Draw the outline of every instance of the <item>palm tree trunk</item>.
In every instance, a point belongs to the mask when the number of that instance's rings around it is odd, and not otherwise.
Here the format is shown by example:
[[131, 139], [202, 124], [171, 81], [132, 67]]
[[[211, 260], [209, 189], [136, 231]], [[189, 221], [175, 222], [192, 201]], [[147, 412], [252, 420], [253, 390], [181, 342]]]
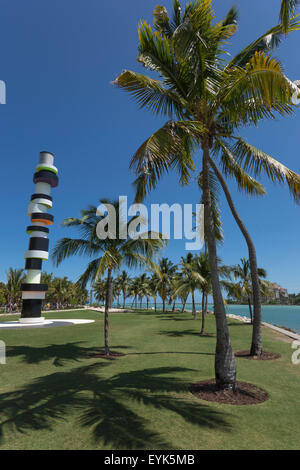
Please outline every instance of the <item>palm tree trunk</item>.
[[125, 291], [123, 291], [123, 310], [125, 307], [125, 299], [126, 301]]
[[217, 387], [223, 389], [231, 389], [236, 390], [236, 363], [230, 340], [228, 327], [225, 308], [222, 295], [218, 271], [216, 244], [214, 226], [212, 216], [211, 201], [209, 185], [209, 156], [208, 143], [203, 144], [203, 188], [205, 235], [207, 241], [210, 266], [213, 295], [217, 337], [215, 360], [215, 371]]
[[163, 313], [165, 313], [165, 299], [163, 299]]
[[176, 301], [173, 302], [172, 312], [176, 311], [175, 310], [175, 307]]
[[181, 312], [183, 313], [185, 311], [185, 307], [187, 300], [187, 298], [185, 298], [182, 302], [183, 305], [182, 308]]
[[205, 301], [205, 293], [206, 292], [202, 291], [202, 323], [201, 330], [200, 334], [203, 335], [205, 332]]
[[250, 316], [251, 322], [252, 325], [253, 323], [252, 309], [251, 304], [251, 300], [248, 296], [248, 303]]
[[108, 336], [109, 330], [109, 308], [111, 301], [111, 288], [112, 290], [111, 273], [112, 271], [110, 267], [108, 270], [107, 281], [107, 287], [105, 305], [105, 313], [104, 328], [105, 348], [105, 355], [109, 355], [110, 354], [109, 345], [109, 334]]
[[259, 281], [257, 266], [257, 260], [255, 247], [251, 237], [237, 211], [235, 207], [231, 196], [225, 181], [219, 170], [213, 160], [208, 156], [209, 162], [221, 184], [233, 216], [245, 239], [248, 247], [250, 266], [252, 284], [253, 296], [254, 315], [253, 322], [252, 341], [250, 353], [252, 355], [260, 356], [262, 352], [262, 342], [261, 319], [261, 301]]

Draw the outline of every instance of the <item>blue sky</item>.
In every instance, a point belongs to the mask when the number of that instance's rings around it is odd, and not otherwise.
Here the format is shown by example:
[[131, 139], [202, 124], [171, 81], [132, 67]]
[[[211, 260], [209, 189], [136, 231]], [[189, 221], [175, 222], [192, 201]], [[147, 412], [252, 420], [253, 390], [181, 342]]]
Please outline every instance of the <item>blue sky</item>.
[[[134, 194], [131, 186], [134, 176], [128, 169], [130, 157], [145, 138], [164, 122], [146, 111], [140, 111], [130, 96], [111, 86], [111, 81], [125, 68], [141, 71], [140, 66], [136, 63], [137, 47], [137, 24], [141, 18], [152, 21], [152, 12], [158, 0], [137, 0], [105, 2], [97, 0], [53, 0], [49, 2], [42, 0], [1, 0], [0, 32], [1, 54], [0, 79], [7, 83], [7, 105], [0, 105], [1, 201], [2, 229], [0, 233], [0, 280], [4, 280], [8, 267], [24, 267], [24, 253], [29, 243], [24, 229], [28, 223], [27, 206], [34, 189], [32, 178], [40, 150], [47, 150], [55, 154], [55, 163], [59, 170], [60, 186], [53, 191], [55, 223], [50, 232], [50, 247], [62, 236], [72, 236], [76, 233], [59, 225], [65, 217], [78, 215], [80, 209], [97, 202], [102, 197], [115, 198], [126, 193], [130, 199]], [[267, 270], [269, 280], [278, 282], [292, 292], [300, 292], [299, 211], [285, 187], [274, 186], [262, 179], [269, 193], [263, 198], [250, 198], [237, 192], [234, 182], [229, 182], [237, 207], [253, 237], [257, 250], [259, 265]], [[299, 143], [300, 109], [293, 117], [260, 124], [258, 128], [243, 130], [243, 136], [300, 174]], [[234, 53], [277, 23], [280, 0], [235, 1], [240, 11], [239, 29], [230, 50]], [[225, 242], [219, 253], [225, 264], [236, 264], [242, 256], [247, 256], [246, 245], [232, 218], [224, 200], [221, 201]], [[186, 188], [179, 188], [176, 175], [168, 175], [147, 201], [159, 203], [198, 203], [199, 194], [195, 183]], [[276, 53], [291, 80], [300, 79], [299, 46], [300, 31], [288, 37]], [[74, 258], [64, 262], [59, 268], [55, 268], [51, 261], [44, 263], [44, 269], [57, 275], [66, 275], [75, 281], [82, 272], [88, 260], [82, 258]], [[184, 241], [171, 241], [164, 254], [177, 263], [184, 252]], [[213, 2], [218, 20], [222, 18], [233, 4], [231, 0], [217, 0]], [[161, 3], [169, 7], [171, 2], [167, 0]]]

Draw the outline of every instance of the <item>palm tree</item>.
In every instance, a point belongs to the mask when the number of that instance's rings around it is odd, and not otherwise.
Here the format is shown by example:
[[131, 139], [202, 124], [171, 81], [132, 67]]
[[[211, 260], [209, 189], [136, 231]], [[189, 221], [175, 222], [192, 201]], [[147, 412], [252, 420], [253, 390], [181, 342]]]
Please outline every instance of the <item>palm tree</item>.
[[93, 288], [95, 295], [96, 300], [101, 303], [104, 304], [106, 296], [107, 286], [107, 281], [102, 279], [96, 279], [98, 280], [94, 283]]
[[[207, 311], [208, 300], [208, 296], [211, 292], [211, 280], [210, 271], [209, 258], [207, 253], [201, 253], [197, 256], [196, 256], [194, 261], [195, 267], [194, 269], [200, 274], [203, 280], [201, 284], [202, 300], [202, 323], [200, 335], [205, 335], [205, 322]], [[218, 264], [220, 272], [221, 266]]]
[[157, 274], [157, 273], [154, 272], [151, 277], [149, 283], [149, 287], [151, 295], [153, 299], [154, 305], [154, 309], [156, 313], [157, 310], [157, 293], [159, 278]]
[[121, 274], [118, 276], [118, 280], [122, 294], [123, 294], [123, 308], [125, 308], [126, 297], [127, 297], [130, 284], [130, 278], [125, 270], [123, 270]]
[[12, 312], [15, 305], [16, 307], [21, 300], [21, 285], [24, 281], [25, 277], [23, 269], [14, 269], [10, 267], [6, 274], [7, 278], [7, 282], [4, 288], [4, 294], [6, 301], [8, 305], [8, 312]]
[[[136, 170], [136, 201], [142, 200], [149, 191], [153, 190], [164, 173], [173, 168], [178, 170], [181, 184], [189, 184], [191, 171], [197, 168], [192, 156], [197, 149], [202, 149], [202, 182], [205, 211], [205, 229], [210, 265], [217, 333], [215, 368], [217, 385], [222, 388], [236, 388], [236, 365], [230, 341], [218, 270], [214, 220], [210, 188], [210, 169], [216, 172], [218, 160], [224, 176], [235, 178], [240, 189], [250, 194], [264, 195], [264, 188], [246, 172], [251, 169], [258, 176], [263, 170], [272, 181], [286, 182], [295, 198], [300, 199], [300, 177], [273, 158], [249, 144], [235, 133], [238, 127], [256, 123], [265, 118], [274, 118], [277, 112], [281, 115], [291, 114], [293, 109], [291, 102], [292, 91], [290, 82], [284, 74], [278, 61], [269, 55], [271, 48], [278, 45], [284, 30], [281, 24], [272, 28], [242, 51], [229, 62], [225, 60], [225, 43], [237, 30], [236, 22], [237, 12], [233, 7], [224, 20], [216, 24], [212, 23], [214, 15], [209, 0], [199, 0], [188, 3], [184, 10], [178, 0], [174, 0], [174, 13], [172, 22], [165, 7], [157, 6], [154, 11], [154, 32], [145, 21], [139, 25], [139, 52], [138, 61], [148, 69], [157, 73], [161, 78], [151, 78], [142, 74], [126, 70], [117, 77], [115, 84], [135, 97], [140, 106], [169, 117], [168, 121], [142, 144], [133, 157], [131, 164]], [[257, 354], [261, 354], [261, 309], [256, 257], [254, 246], [247, 236], [253, 287], [255, 337], [252, 342]], [[299, 29], [299, 25], [294, 18], [288, 26], [288, 32]], [[242, 223], [234, 211], [233, 214], [241, 229]], [[242, 233], [246, 236], [246, 228]]]
[[181, 257], [181, 270], [180, 274], [174, 284], [175, 284], [174, 295], [187, 295], [191, 294], [192, 298], [192, 312], [196, 321], [195, 290], [201, 290], [205, 280], [201, 275], [196, 268], [195, 261], [192, 255], [190, 253], [191, 257], [188, 257], [188, 262]]
[[67, 277], [63, 277], [65, 278], [55, 278], [52, 283], [52, 298], [56, 304], [56, 308], [59, 309], [63, 307], [69, 301], [71, 292], [70, 291], [70, 281], [68, 281]]
[[[145, 238], [130, 238], [128, 234], [124, 239], [124, 226], [127, 230], [132, 219], [128, 221], [126, 226], [122, 225], [122, 213], [119, 201], [111, 201], [107, 199], [102, 199], [99, 201], [104, 211], [102, 212], [93, 206], [89, 206], [86, 210], [81, 210], [81, 218], [69, 218], [64, 220], [63, 225], [69, 227], [76, 227], [79, 231], [82, 237], [77, 239], [67, 238], [63, 238], [56, 244], [52, 255], [54, 262], [58, 265], [66, 258], [76, 255], [86, 255], [94, 258], [88, 265], [86, 269], [77, 282], [84, 287], [90, 280], [94, 283], [107, 271], [107, 285], [105, 303], [104, 338], [105, 346], [105, 355], [110, 355], [108, 334], [109, 330], [109, 306], [111, 305], [112, 293], [112, 273], [117, 270], [124, 264], [130, 267], [149, 265], [153, 267], [152, 259], [165, 243], [157, 233], [152, 236], [151, 232], [144, 234]], [[99, 222], [102, 224], [107, 222], [109, 228], [110, 224], [116, 224], [114, 233], [108, 234], [107, 238], [103, 239], [99, 238], [97, 234], [97, 227]], [[104, 215], [106, 208], [109, 215]], [[108, 209], [113, 207], [113, 212]]]
[[156, 291], [157, 291], [163, 303], [163, 313], [166, 313], [165, 305], [170, 293], [171, 289], [171, 281], [176, 271], [177, 266], [172, 263], [168, 258], [162, 258], [159, 262], [158, 266], [155, 270], [157, 277]]
[[137, 308], [138, 294], [139, 296], [140, 288], [140, 280], [138, 276], [135, 276], [131, 281], [129, 290], [130, 294], [130, 295], [133, 299], [132, 302], [131, 307], [132, 309], [135, 305], [135, 308]]
[[112, 280], [113, 287], [112, 289], [113, 295], [113, 300], [116, 299], [117, 299], [117, 306], [120, 307], [120, 300], [121, 288], [119, 280], [119, 277], [118, 277]]
[[[252, 291], [251, 274], [250, 265], [250, 261], [243, 257], [240, 260], [241, 263], [233, 267], [232, 271], [235, 279], [241, 279], [240, 286], [240, 294], [241, 298], [246, 297], [248, 302], [250, 318], [251, 320], [251, 324], [253, 324], [253, 319], [251, 303], [251, 298], [253, 293]], [[262, 268], [258, 268], [258, 273], [259, 277], [266, 277], [267, 275], [266, 271]]]

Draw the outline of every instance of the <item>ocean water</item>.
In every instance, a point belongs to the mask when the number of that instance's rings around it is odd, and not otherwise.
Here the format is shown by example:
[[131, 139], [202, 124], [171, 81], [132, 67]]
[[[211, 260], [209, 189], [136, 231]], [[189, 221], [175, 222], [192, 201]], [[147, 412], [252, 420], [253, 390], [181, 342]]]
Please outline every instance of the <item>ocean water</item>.
[[[279, 326], [283, 326], [291, 329], [300, 334], [300, 306], [291, 306], [269, 305], [262, 305], [262, 321], [273, 324]], [[244, 305], [228, 305], [227, 311], [230, 313], [239, 315], [249, 317], [249, 311], [248, 306]]]
[[[270, 305], [262, 305], [262, 321], [279, 326], [283, 326], [291, 329], [300, 334], [300, 306], [292, 306]], [[230, 313], [242, 316], [249, 317], [249, 310], [247, 305], [229, 305], [226, 310]], [[192, 310], [192, 303], [186, 303], [186, 310]], [[182, 309], [182, 304], [176, 302], [176, 310]], [[157, 310], [162, 310], [162, 304], [157, 302]], [[201, 310], [201, 305], [197, 302], [196, 307], [197, 310]], [[154, 307], [153, 303], [149, 301], [149, 307], [150, 309]], [[167, 304], [165, 309], [169, 310], [173, 307]], [[143, 301], [142, 308], [146, 308], [147, 305]], [[131, 303], [126, 303], [126, 307], [131, 307]], [[212, 304], [207, 307], [212, 309]], [[138, 302], [138, 308], [141, 306]]]

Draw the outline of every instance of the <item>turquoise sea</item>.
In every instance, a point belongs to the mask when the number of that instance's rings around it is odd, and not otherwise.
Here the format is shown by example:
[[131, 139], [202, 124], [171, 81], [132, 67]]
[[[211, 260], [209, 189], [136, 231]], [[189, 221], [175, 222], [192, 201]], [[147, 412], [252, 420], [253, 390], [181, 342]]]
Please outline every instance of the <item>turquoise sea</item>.
[[[270, 305], [262, 306], [262, 318], [264, 322], [270, 323], [279, 326], [283, 326], [291, 329], [300, 334], [300, 306], [290, 306]], [[247, 317], [249, 317], [249, 310], [247, 305], [229, 305], [226, 312]], [[193, 306], [189, 303], [185, 305], [187, 310], [191, 310]], [[162, 304], [158, 303], [157, 306], [158, 310], [162, 310]], [[197, 310], [201, 310], [201, 305], [197, 303], [196, 306]], [[176, 309], [181, 309], [182, 305], [180, 304], [176, 304]], [[149, 301], [149, 308], [151, 308], [155, 305]], [[130, 307], [132, 303], [126, 303], [126, 307]], [[168, 305], [166, 307], [169, 311], [172, 306]], [[146, 308], [146, 304], [142, 303], [142, 308]], [[211, 305], [208, 307], [212, 307]]]
[[[269, 305], [263, 306], [262, 307], [262, 318], [264, 322], [270, 323], [279, 326], [283, 326], [291, 329], [300, 334], [300, 306], [291, 306]], [[243, 316], [249, 317], [249, 311], [248, 306], [244, 305], [230, 305], [227, 309], [229, 313], [235, 314]]]

